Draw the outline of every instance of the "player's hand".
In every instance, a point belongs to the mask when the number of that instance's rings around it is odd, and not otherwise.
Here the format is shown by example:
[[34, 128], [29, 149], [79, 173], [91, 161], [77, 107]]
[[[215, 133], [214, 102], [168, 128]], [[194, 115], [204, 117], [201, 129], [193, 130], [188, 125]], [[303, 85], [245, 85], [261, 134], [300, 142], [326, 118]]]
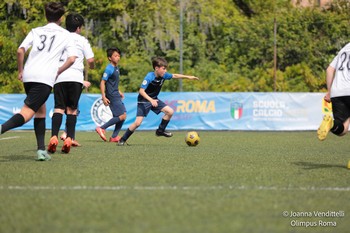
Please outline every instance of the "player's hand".
[[23, 73], [21, 71], [18, 75], [18, 80], [23, 81]]
[[152, 98], [151, 103], [153, 107], [157, 107], [158, 105], [158, 100], [157, 99], [153, 99]]
[[89, 81], [84, 80], [83, 83], [83, 87], [88, 88], [92, 85], [91, 84]]
[[195, 76], [189, 76], [189, 79], [194, 80], [199, 80], [199, 78]]
[[102, 99], [105, 106], [109, 106], [110, 103], [109, 99], [108, 99], [105, 97], [102, 98]]
[[330, 103], [331, 101], [330, 97], [330, 93], [328, 91], [324, 97], [324, 99], [325, 101]]

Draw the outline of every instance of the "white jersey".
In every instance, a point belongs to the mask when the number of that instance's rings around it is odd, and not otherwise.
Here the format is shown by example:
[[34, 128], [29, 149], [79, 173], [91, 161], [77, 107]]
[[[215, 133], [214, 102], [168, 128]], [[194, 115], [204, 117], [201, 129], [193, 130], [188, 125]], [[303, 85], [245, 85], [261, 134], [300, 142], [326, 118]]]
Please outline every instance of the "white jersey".
[[[62, 73], [63, 74], [60, 74], [56, 81], [56, 83], [63, 82], [76, 82], [83, 83], [84, 79], [84, 58], [87, 59], [93, 58], [94, 56], [91, 46], [88, 40], [84, 37], [72, 31], [71, 36], [74, 39], [77, 51], [77, 57], [73, 65]], [[61, 60], [62, 64], [64, 63], [67, 57], [67, 55], [65, 51], [64, 53]]]
[[74, 42], [71, 37], [69, 32], [55, 23], [50, 23], [42, 27], [38, 27], [31, 30], [22, 43], [18, 48], [24, 48], [26, 52], [30, 47], [31, 49], [29, 55], [24, 67], [23, 74], [23, 82], [37, 82], [46, 84], [52, 87], [54, 84], [57, 74], [58, 69], [60, 66], [59, 60], [64, 50], [67, 51], [68, 56], [77, 56]]
[[330, 95], [331, 93], [331, 97], [348, 96], [350, 96], [350, 43], [349, 43], [341, 49], [337, 55], [329, 65], [335, 69], [335, 74], [331, 88]]

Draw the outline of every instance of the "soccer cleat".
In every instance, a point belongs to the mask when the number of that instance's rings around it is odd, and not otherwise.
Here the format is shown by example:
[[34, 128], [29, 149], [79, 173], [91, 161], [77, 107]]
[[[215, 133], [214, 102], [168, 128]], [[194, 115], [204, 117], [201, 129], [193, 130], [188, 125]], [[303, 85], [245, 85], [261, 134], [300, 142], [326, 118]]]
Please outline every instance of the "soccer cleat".
[[99, 127], [95, 127], [97, 128], [95, 129], [97, 133], [98, 133], [102, 140], [107, 141], [105, 134], [105, 130]]
[[329, 115], [325, 115], [323, 118], [323, 119], [320, 126], [317, 131], [318, 137], [318, 139], [322, 141], [326, 139], [327, 135], [332, 127], [333, 127], [333, 120], [331, 116]]
[[75, 140], [72, 140], [72, 146], [75, 147], [79, 147], [82, 145]]
[[58, 141], [57, 136], [52, 136], [49, 143], [48, 148], [48, 152], [53, 153], [57, 152], [56, 151], [56, 148], [58, 144]]
[[125, 142], [122, 138], [118, 141], [117, 146], [123, 146], [128, 145], [126, 142], [126, 140]]
[[174, 135], [170, 132], [166, 131], [162, 131], [158, 129], [157, 128], [155, 135], [156, 133], [156, 137], [157, 136], [172, 137]]
[[61, 150], [63, 153], [69, 153], [70, 149], [72, 145], [72, 139], [69, 137], [68, 136], [64, 142], [64, 144]]
[[67, 137], [67, 136], [66, 132], [63, 132], [60, 137], [60, 138], [63, 142]]
[[47, 150], [38, 150], [37, 153], [37, 160], [40, 161], [47, 161], [51, 160], [51, 159], [50, 155], [45, 151]]
[[119, 142], [121, 138], [120, 136], [117, 136], [113, 138], [111, 137], [110, 136], [109, 142]]

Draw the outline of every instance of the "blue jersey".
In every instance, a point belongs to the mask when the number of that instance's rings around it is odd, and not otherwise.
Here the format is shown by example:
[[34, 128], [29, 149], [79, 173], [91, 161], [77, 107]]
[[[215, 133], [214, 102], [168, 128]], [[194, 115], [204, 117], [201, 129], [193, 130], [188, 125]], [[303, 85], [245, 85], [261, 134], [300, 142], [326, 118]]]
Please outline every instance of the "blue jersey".
[[[170, 73], [168, 73], [166, 72], [162, 78], [156, 77], [156, 76], [154, 72], [149, 72], [145, 77], [140, 87], [144, 89], [148, 96], [149, 96], [153, 99], [157, 99], [159, 93], [165, 80], [169, 80], [174, 76]], [[144, 97], [139, 94], [138, 96], [138, 100], [139, 102], [143, 102], [147, 101]]]
[[119, 91], [119, 80], [120, 76], [119, 69], [116, 65], [116, 67], [111, 64], [108, 64], [103, 74], [102, 80], [106, 81], [106, 93], [105, 93], [107, 98], [116, 97], [121, 97]]

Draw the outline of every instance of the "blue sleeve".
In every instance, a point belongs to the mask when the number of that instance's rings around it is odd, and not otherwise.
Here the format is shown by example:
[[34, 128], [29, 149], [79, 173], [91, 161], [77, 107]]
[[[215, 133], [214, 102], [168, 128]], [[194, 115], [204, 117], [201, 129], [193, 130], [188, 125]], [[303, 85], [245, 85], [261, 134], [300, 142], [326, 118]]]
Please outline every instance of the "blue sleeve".
[[113, 74], [114, 71], [112, 66], [108, 65], [105, 70], [103, 74], [102, 79], [103, 80], [107, 81], [109, 77]]
[[144, 80], [143, 80], [141, 85], [140, 88], [146, 89], [148, 87], [149, 83], [151, 83], [154, 79], [155, 77], [154, 72], [150, 72], [145, 76]]
[[164, 79], [169, 80], [174, 76], [170, 73], [166, 72], [163, 77]]

